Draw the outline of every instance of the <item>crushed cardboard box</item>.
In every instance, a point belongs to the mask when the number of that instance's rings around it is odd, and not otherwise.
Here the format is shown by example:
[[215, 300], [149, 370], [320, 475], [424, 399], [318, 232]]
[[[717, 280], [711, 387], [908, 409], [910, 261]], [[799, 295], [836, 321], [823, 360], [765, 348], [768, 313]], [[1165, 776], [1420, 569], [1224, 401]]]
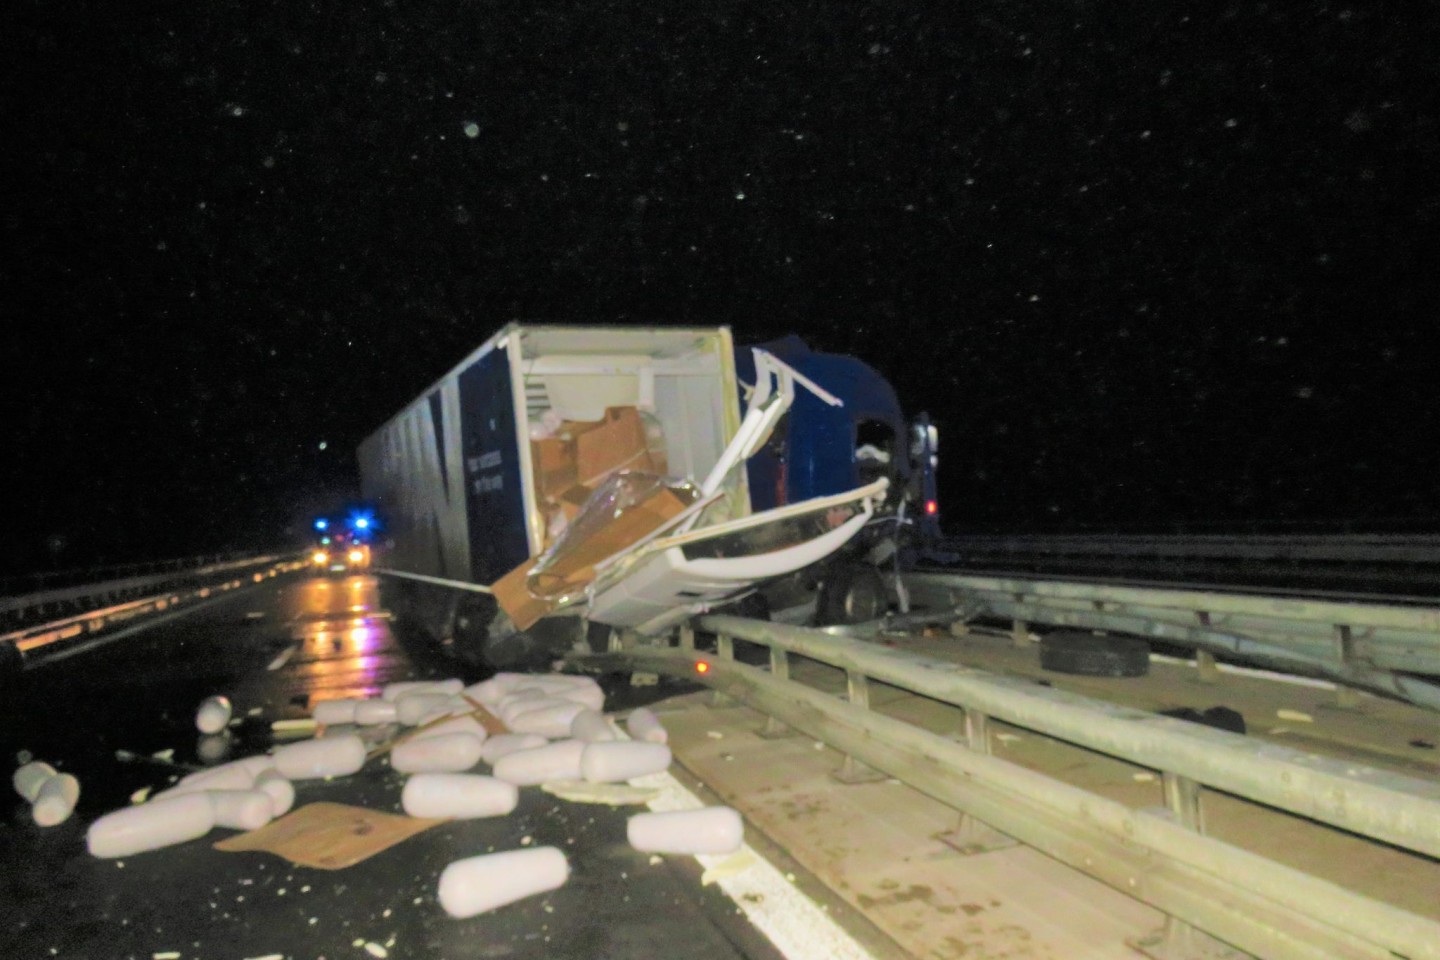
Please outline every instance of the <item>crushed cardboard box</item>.
[[320, 802], [308, 804], [272, 821], [264, 827], [230, 837], [214, 844], [215, 849], [228, 852], [261, 851], [272, 853], [298, 865], [328, 870], [337, 870], [356, 864], [444, 821], [390, 814], [344, 804]]
[[644, 491], [638, 500], [619, 509], [602, 493], [593, 497], [545, 558], [532, 558], [513, 569], [491, 587], [496, 600], [518, 629], [524, 631], [556, 607], [561, 598], [582, 588], [593, 579], [595, 565], [637, 543], [693, 504], [697, 492], [690, 486], [670, 486], [654, 475], [625, 472], [611, 479], [614, 484]]

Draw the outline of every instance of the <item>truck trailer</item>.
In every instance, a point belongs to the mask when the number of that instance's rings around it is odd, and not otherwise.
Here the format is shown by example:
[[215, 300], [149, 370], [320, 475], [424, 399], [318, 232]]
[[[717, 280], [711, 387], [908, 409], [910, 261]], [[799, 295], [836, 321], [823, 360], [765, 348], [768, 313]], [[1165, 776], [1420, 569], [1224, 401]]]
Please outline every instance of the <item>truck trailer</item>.
[[898, 561], [908, 533], [936, 524], [934, 427], [905, 423], [892, 386], [857, 359], [812, 352], [797, 337], [737, 350], [729, 328], [567, 326], [508, 324], [361, 443], [358, 453], [363, 493], [386, 531], [374, 563], [393, 609], [458, 655], [495, 668], [537, 661], [616, 628], [658, 634], [698, 612], [738, 603], [834, 622], [878, 617], [889, 603], [881, 568]]

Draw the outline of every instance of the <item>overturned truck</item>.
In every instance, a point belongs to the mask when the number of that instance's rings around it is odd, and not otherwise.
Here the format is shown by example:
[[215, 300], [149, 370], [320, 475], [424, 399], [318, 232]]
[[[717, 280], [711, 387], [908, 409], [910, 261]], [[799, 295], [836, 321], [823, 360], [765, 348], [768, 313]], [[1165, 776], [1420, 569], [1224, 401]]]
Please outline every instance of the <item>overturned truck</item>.
[[390, 608], [463, 658], [496, 667], [543, 660], [619, 627], [653, 635], [698, 612], [734, 603], [829, 622], [866, 619], [884, 612], [891, 587], [883, 575], [901, 556], [908, 532], [936, 528], [934, 426], [904, 422], [893, 388], [873, 369], [853, 358], [811, 352], [797, 337], [736, 351], [729, 328], [636, 328], [509, 325], [360, 444], [361, 491], [378, 509], [386, 533], [376, 564]]

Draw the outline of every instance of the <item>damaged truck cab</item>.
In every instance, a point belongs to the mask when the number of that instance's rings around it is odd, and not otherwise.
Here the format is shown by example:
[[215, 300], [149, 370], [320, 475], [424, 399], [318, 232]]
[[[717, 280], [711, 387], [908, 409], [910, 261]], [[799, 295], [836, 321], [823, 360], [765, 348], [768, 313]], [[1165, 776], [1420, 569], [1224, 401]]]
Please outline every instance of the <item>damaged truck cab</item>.
[[693, 614], [784, 583], [818, 585], [814, 572], [837, 556], [858, 557], [838, 566], [872, 571], [883, 530], [893, 534], [917, 488], [911, 445], [892, 388], [859, 361], [812, 353], [796, 338], [737, 353], [729, 329], [514, 325], [505, 327], [361, 444], [361, 491], [385, 516], [391, 541], [378, 572], [396, 611], [466, 657], [498, 667], [567, 651], [591, 624], [656, 634]]

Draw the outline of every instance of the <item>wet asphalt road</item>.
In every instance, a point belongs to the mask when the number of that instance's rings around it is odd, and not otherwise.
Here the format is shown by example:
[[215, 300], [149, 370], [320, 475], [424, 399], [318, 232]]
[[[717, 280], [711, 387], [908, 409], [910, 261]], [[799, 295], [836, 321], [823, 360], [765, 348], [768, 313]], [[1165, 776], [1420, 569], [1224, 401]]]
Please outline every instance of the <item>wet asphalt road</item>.
[[[625, 810], [568, 803], [527, 787], [510, 817], [449, 823], [430, 829], [360, 864], [336, 872], [302, 868], [267, 853], [220, 853], [211, 844], [234, 833], [220, 828], [201, 840], [116, 861], [93, 859], [84, 848], [85, 828], [144, 787], [160, 790], [187, 769], [263, 752], [273, 745], [272, 721], [307, 716], [312, 700], [375, 694], [388, 681], [465, 674], [392, 630], [374, 578], [295, 577], [266, 582], [152, 630], [51, 663], [40, 657], [0, 698], [0, 747], [10, 769], [28, 753], [80, 778], [83, 790], [75, 816], [57, 828], [37, 828], [25, 803], [8, 787], [0, 828], [0, 929], [6, 937], [5, 957], [153, 958], [158, 955], [213, 960], [256, 958], [429, 958], [762, 958], [775, 954], [716, 888], [702, 888], [694, 861], [684, 858], [652, 863], [625, 843]], [[457, 858], [529, 845], [557, 845], [571, 861], [571, 880], [559, 890], [468, 920], [452, 920], [437, 906], [435, 890], [440, 869]], [[334, 781], [298, 783], [296, 807], [322, 799], [398, 813], [402, 777], [374, 760], [359, 775]], [[193, 728], [194, 707], [214, 692], [231, 697], [239, 723], [223, 738], [203, 738]], [[638, 692], [617, 686], [609, 702], [618, 707]], [[169, 763], [150, 757], [170, 749]], [[120, 760], [117, 750], [145, 759]]]

